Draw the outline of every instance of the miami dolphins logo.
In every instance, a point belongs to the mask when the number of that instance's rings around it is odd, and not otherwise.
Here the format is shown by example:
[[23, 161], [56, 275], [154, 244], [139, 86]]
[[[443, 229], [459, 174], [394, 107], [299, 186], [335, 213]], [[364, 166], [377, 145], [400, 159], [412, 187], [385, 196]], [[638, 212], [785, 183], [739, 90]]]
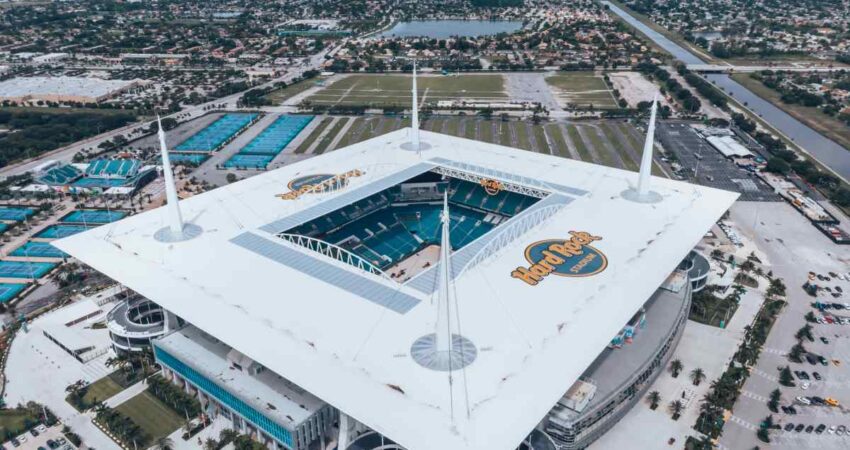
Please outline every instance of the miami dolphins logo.
[[607, 269], [607, 257], [597, 249], [588, 244], [603, 238], [583, 231], [569, 231], [571, 238], [558, 240], [553, 239], [538, 241], [528, 246], [525, 251], [525, 258], [530, 263], [528, 267], [522, 266], [518, 267], [511, 273], [512, 277], [519, 279], [530, 285], [534, 286], [550, 275], [569, 277], [585, 277], [595, 275]]

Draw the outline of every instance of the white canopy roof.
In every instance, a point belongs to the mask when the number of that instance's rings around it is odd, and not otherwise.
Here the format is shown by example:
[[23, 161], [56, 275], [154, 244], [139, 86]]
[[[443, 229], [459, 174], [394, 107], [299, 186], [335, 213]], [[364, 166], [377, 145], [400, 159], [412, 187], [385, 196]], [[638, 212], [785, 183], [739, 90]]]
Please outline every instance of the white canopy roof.
[[[514, 450], [736, 198], [737, 194], [655, 177], [650, 188], [663, 196], [658, 203], [637, 203], [620, 196], [637, 182], [636, 173], [423, 131], [421, 139], [432, 147], [419, 154], [401, 149], [409, 130], [401, 130], [309, 159], [180, 201], [184, 219], [204, 229], [201, 235], [191, 240], [169, 244], [154, 240], [154, 233], [166, 225], [165, 210], [156, 209], [55, 242], [56, 246], [171, 311], [410, 450]], [[410, 357], [411, 343], [434, 330], [437, 314], [432, 295], [408, 283], [404, 286], [289, 244], [269, 233], [325, 204], [344, 201], [401, 173], [414, 173], [425, 164], [468, 168], [505, 181], [509, 174], [550, 190], [563, 200], [557, 213], [530, 228], [517, 226], [501, 247], [455, 279], [456, 306], [463, 335], [477, 345], [477, 359], [463, 370], [449, 374], [423, 368]], [[526, 247], [541, 240], [570, 240], [570, 231], [583, 231], [602, 238], [591, 245], [607, 259], [607, 267], [595, 275], [576, 277], [550, 275], [534, 286], [510, 276], [515, 269], [532, 264], [525, 258]], [[348, 187], [333, 193], [306, 194], [287, 200], [275, 196], [289, 191], [288, 182], [312, 174], [340, 174], [357, 169], [363, 173], [348, 178]], [[404, 298], [405, 308], [391, 308], [373, 296], [376, 292]], [[306, 255], [309, 264], [287, 265], [280, 254]], [[519, 216], [489, 232], [497, 234], [519, 220]], [[316, 266], [333, 271], [335, 278], [316, 273]]]

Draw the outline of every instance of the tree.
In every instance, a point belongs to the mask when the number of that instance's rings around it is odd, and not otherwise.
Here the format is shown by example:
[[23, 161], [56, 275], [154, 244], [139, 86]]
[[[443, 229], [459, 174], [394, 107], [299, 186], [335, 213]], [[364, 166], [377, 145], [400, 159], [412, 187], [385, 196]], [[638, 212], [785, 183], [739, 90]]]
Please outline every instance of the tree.
[[174, 443], [168, 436], [164, 436], [157, 439], [152, 448], [158, 450], [172, 450]]
[[791, 372], [790, 367], [786, 366], [780, 370], [780, 374], [779, 381], [782, 385], [789, 387], [795, 386], [794, 379]]
[[807, 339], [813, 343], [814, 339], [812, 332], [812, 326], [807, 323], [796, 332], [795, 337], [798, 341], [802, 341], [802, 339]]
[[677, 359], [674, 360], [670, 362], [670, 370], [674, 378], [678, 377], [679, 373], [683, 370], [683, 365], [681, 361]]
[[706, 376], [705, 372], [700, 368], [694, 368], [690, 373], [690, 377], [694, 385], [697, 386], [703, 381], [705, 380]]
[[232, 183], [236, 181], [237, 181], [238, 178], [237, 175], [231, 172], [228, 172], [226, 176], [226, 180], [228, 183]]
[[793, 362], [799, 363], [802, 362], [802, 357], [807, 351], [803, 345], [798, 342], [791, 349], [788, 355], [789, 359]]
[[684, 408], [683, 403], [679, 400], [675, 400], [670, 402], [669, 407], [673, 420], [678, 420]]
[[772, 391], [769, 398], [768, 404], [768, 408], [773, 412], [777, 412], [778, 407], [781, 396], [781, 391], [777, 388]]
[[805, 315], [804, 317], [807, 322], [816, 322], [817, 320], [813, 312], [812, 311], [808, 311]]
[[661, 398], [660, 393], [657, 391], [652, 391], [648, 394], [647, 398], [650, 403], [650, 409], [655, 410], [660, 402]]
[[790, 172], [791, 168], [787, 161], [781, 158], [777, 157], [770, 157], [765, 168], [766, 171], [774, 173], [781, 175], [786, 175]]

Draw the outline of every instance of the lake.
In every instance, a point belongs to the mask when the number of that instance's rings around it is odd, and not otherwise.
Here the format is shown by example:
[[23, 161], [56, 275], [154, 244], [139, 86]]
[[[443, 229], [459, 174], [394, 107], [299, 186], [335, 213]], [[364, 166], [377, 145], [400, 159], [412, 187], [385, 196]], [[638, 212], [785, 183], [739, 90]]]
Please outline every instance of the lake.
[[501, 33], [510, 33], [520, 30], [524, 24], [520, 21], [461, 20], [419, 20], [408, 22], [400, 22], [391, 28], [376, 35], [376, 37], [426, 37], [443, 39], [455, 36], [472, 37], [490, 35]]

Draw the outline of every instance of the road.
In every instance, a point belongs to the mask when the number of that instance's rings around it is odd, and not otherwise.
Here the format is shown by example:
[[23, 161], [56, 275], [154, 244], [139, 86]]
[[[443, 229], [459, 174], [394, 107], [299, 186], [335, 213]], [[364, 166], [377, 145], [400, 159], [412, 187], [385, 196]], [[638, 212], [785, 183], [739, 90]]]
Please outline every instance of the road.
[[[148, 122], [137, 122], [118, 129], [112, 130], [93, 137], [76, 142], [72, 144], [24, 161], [4, 167], [0, 171], [0, 177], [4, 178], [9, 176], [18, 175], [32, 170], [45, 161], [50, 160], [71, 161], [74, 154], [88, 148], [95, 148], [103, 142], [136, 129], [147, 128], [153, 121]], [[250, 88], [252, 89], [269, 87], [281, 81], [288, 82], [303, 75], [306, 71], [319, 69], [325, 60], [326, 55], [332, 55], [341, 48], [344, 42], [336, 46], [328, 48], [310, 57], [305, 63], [282, 76]], [[237, 100], [245, 93], [244, 91], [201, 104], [192, 106], [175, 113], [163, 117], [176, 119], [183, 122], [202, 116], [208, 112], [205, 108], [209, 108], [216, 105], [224, 105], [223, 108], [235, 108]], [[132, 138], [140, 137], [141, 133], [136, 133]]]

